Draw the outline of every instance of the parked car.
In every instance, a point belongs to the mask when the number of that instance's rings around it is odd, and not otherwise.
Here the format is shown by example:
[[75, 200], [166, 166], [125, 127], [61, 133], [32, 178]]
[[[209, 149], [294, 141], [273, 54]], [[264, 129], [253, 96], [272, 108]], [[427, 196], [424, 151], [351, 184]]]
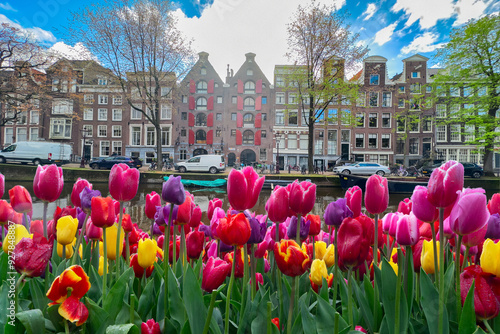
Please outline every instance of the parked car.
[[54, 163], [58, 165], [62, 165], [70, 162], [72, 151], [72, 145], [54, 142], [36, 141], [20, 141], [7, 147], [0, 152], [0, 163], [13, 162], [19, 162], [23, 164], [32, 163], [35, 165], [46, 164], [50, 164]]
[[186, 161], [174, 164], [174, 169], [182, 173], [189, 171], [196, 171], [209, 172], [212, 174], [225, 170], [226, 166], [225, 165], [224, 156], [218, 155], [199, 155], [192, 158]]
[[138, 168], [142, 167], [142, 160], [137, 158], [133, 158], [124, 156], [111, 156], [107, 157], [103, 157], [93, 158], [89, 165], [93, 169], [99, 169], [103, 168], [110, 169], [116, 164], [123, 163], [127, 165], [132, 168]]
[[368, 175], [377, 174], [381, 176], [386, 174], [390, 174], [390, 169], [386, 166], [381, 165], [377, 163], [369, 162], [361, 162], [346, 166], [348, 165], [334, 167], [333, 172], [340, 174], [349, 174]]
[[[464, 176], [468, 176], [474, 178], [479, 178], [484, 175], [484, 172], [482, 167], [477, 164], [473, 163], [465, 162], [466, 163], [461, 163], [464, 167]], [[439, 163], [429, 166], [420, 168], [423, 175], [430, 176], [434, 170], [435, 169], [441, 166], [444, 163]]]

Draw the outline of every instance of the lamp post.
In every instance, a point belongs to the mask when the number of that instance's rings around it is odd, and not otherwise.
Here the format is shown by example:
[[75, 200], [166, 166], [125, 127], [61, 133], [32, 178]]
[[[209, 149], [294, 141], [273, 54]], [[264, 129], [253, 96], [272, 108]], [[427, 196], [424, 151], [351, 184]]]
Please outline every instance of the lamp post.
[[82, 132], [83, 138], [82, 154], [80, 168], [85, 168], [85, 151], [86, 139], [86, 135], [90, 133], [89, 131], [91, 130], [84, 128], [80, 130]]
[[280, 143], [280, 139], [279, 135], [276, 135], [277, 152], [276, 159], [276, 174], [278, 174], [280, 173], [279, 164], [279, 151]]

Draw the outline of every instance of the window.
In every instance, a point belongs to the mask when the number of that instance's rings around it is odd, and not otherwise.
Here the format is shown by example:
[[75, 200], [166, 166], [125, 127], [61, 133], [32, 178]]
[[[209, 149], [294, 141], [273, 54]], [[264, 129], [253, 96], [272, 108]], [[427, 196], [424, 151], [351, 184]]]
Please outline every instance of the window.
[[379, 75], [377, 74], [374, 74], [370, 75], [370, 85], [379, 85]]
[[172, 109], [170, 105], [166, 104], [161, 104], [161, 119], [169, 120], [172, 119]]
[[376, 128], [378, 125], [378, 114], [376, 113], [369, 113], [369, 127], [372, 128]]
[[181, 120], [187, 120], [187, 112], [181, 112]]
[[57, 139], [70, 139], [71, 137], [71, 133], [72, 123], [71, 119], [51, 118], [50, 123], [50, 138]]
[[161, 129], [161, 145], [164, 146], [169, 146], [170, 144], [170, 127], [164, 127], [162, 128]]
[[232, 121], [236, 121], [237, 119], [237, 113], [231, 113], [231, 119]]
[[200, 70], [200, 74], [202, 75], [206, 75], [207, 73], [207, 71], [205, 67], [202, 67]]
[[390, 148], [390, 139], [391, 135], [389, 134], [382, 134], [381, 137], [381, 148]]
[[458, 87], [450, 87], [450, 96], [455, 97], [459, 97], [460, 95], [460, 88]]
[[405, 152], [405, 140], [401, 138], [398, 138], [396, 144], [396, 154], [404, 154]]
[[323, 139], [316, 139], [314, 145], [314, 154], [322, 155], [323, 153]]
[[182, 95], [181, 99], [182, 101], [182, 103], [187, 103], [187, 99], [188, 100], [186, 95]]
[[207, 99], [204, 97], [199, 97], [196, 101], [196, 110], [207, 110]]
[[447, 117], [446, 116], [446, 105], [444, 104], [436, 104], [436, 117], [443, 118]]
[[141, 119], [141, 111], [137, 110], [133, 107], [131, 107], [131, 120], [136, 120]]
[[221, 137], [222, 131], [223, 130], [216, 130], [215, 135], [217, 137]]
[[285, 93], [276, 93], [276, 104], [284, 104], [285, 102]]
[[308, 148], [308, 135], [306, 134], [301, 134], [299, 138], [299, 148], [302, 150], [307, 150]]
[[420, 78], [420, 72], [411, 72], [411, 77], [414, 78]]
[[453, 104], [451, 105], [450, 106], [450, 110], [449, 117], [458, 117], [458, 116], [460, 112], [460, 105], [458, 104]]
[[364, 148], [364, 134], [359, 134], [359, 133], [355, 135], [355, 147], [358, 148]]
[[475, 138], [475, 127], [474, 125], [466, 124], [464, 127], [465, 136], [464, 139], [466, 142], [471, 141], [473, 141]]
[[267, 113], [263, 113], [261, 114], [262, 118], [262, 121], [267, 121]]
[[472, 87], [464, 87], [463, 89], [463, 93], [464, 97], [469, 97], [473, 95], [473, 91]]
[[450, 141], [455, 142], [460, 142], [461, 137], [460, 136], [461, 127], [460, 124], [451, 124], [450, 127]]
[[25, 127], [18, 127], [16, 130], [17, 134], [16, 135], [16, 141], [26, 141], [27, 139], [27, 128]]
[[12, 144], [14, 135], [13, 128], [5, 128], [4, 137], [4, 143], [5, 145]]
[[85, 137], [87, 137], [88, 138], [93, 137], [93, 125], [90, 125], [86, 124], [88, 125], [83, 125], [83, 130]]
[[275, 123], [277, 125], [284, 125], [284, 112], [280, 110], [281, 111], [276, 111], [276, 113], [275, 118], [276, 116]]
[[187, 135], [187, 130], [185, 129], [181, 129], [181, 136], [184, 137]]
[[172, 90], [171, 87], [161, 87], [160, 90], [161, 97], [166, 98], [171, 98], [172, 94]]
[[156, 132], [154, 127], [147, 127], [146, 130], [146, 145], [151, 146], [156, 145]]
[[418, 99], [412, 99], [414, 98], [410, 99], [410, 109], [415, 110], [419, 110], [421, 109], [420, 100]]
[[261, 99], [261, 104], [263, 105], [267, 104], [267, 97], [266, 96], [262, 96]]
[[382, 95], [382, 107], [391, 107], [392, 105], [392, 93], [390, 92], [383, 92]]
[[431, 93], [432, 91], [432, 86], [426, 86], [426, 93]]
[[398, 108], [404, 108], [405, 106], [405, 100], [403, 98], [399, 98], [398, 101]]
[[247, 94], [255, 94], [255, 83], [251, 81], [246, 81], [244, 85], [244, 93]]
[[232, 104], [237, 104], [237, 97], [236, 96], [232, 96], [231, 100], [232, 102]]
[[30, 128], [30, 140], [33, 141], [37, 141], [39, 138], [39, 129], [37, 128], [32, 128], [34, 127]]
[[254, 116], [250, 113], [248, 113], [244, 115], [243, 120], [243, 124], [246, 125], [253, 126], [254, 124]]
[[122, 135], [122, 126], [120, 125], [113, 125], [112, 128], [112, 137], [115, 137], [120, 138]]
[[330, 155], [335, 155], [337, 152], [337, 130], [328, 130], [327, 136], [327, 154]]
[[113, 141], [112, 144], [112, 152], [115, 153], [120, 156], [122, 155], [122, 142], [120, 141]]
[[288, 134], [287, 139], [287, 148], [290, 149], [297, 149], [297, 134]]
[[431, 132], [432, 130], [432, 120], [431, 116], [423, 116], [422, 119], [422, 131], [425, 132]]
[[356, 106], [361, 107], [365, 107], [366, 103], [366, 92], [360, 92], [356, 100]]
[[245, 130], [243, 134], [243, 144], [247, 144], [249, 145], [254, 144], [254, 133], [250, 130]]
[[260, 152], [259, 157], [261, 161], [266, 161], [267, 159], [267, 152], [265, 148], [261, 148], [259, 154]]
[[218, 104], [224, 103], [223, 102], [223, 97], [221, 96], [217, 96], [216, 101]]
[[372, 107], [378, 107], [378, 100], [379, 96], [378, 92], [370, 92], [369, 95], [369, 106]]
[[291, 104], [297, 104], [298, 100], [297, 102], [297, 95], [294, 93], [289, 93], [288, 96], [288, 103]]
[[112, 112], [112, 120], [115, 121], [122, 121], [122, 109], [113, 109]]
[[206, 144], [206, 132], [203, 130], [197, 130], [195, 134], [195, 143], [200, 144]]
[[391, 114], [389, 113], [382, 113], [382, 128], [390, 128], [391, 126]]
[[107, 85], [108, 83], [108, 82], [107, 78], [98, 78], [98, 85]]
[[404, 117], [399, 117], [397, 120], [397, 132], [405, 132], [406, 128], [406, 118]]
[[122, 105], [122, 96], [120, 95], [117, 95], [113, 96], [113, 99], [112, 104], [115, 105]]
[[364, 117], [364, 113], [357, 113], [356, 116], [356, 127], [361, 128], [363, 128], [365, 126]]
[[341, 125], [350, 125], [351, 119], [351, 111], [348, 109], [343, 109], [341, 112]]
[[279, 76], [276, 76], [276, 87], [283, 87], [284, 85], [284, 81], [283, 77]]
[[377, 134], [368, 134], [368, 148], [373, 148], [371, 149], [377, 148]]
[[98, 111], [98, 120], [101, 121], [107, 121], [108, 110], [103, 108], [99, 108]]
[[290, 111], [288, 115], [288, 125], [294, 126], [298, 125], [298, 111]]
[[54, 99], [52, 103], [52, 114], [69, 114], [73, 113], [73, 100], [65, 99]]
[[247, 69], [247, 74], [248, 76], [252, 76], [253, 74], [253, 70], [251, 69]]
[[35, 110], [32, 110], [30, 113], [30, 124], [39, 124], [39, 111]]
[[418, 83], [414, 83], [410, 85], [410, 93], [413, 94], [420, 94], [421, 92], [421, 85]]
[[110, 142], [108, 141], [100, 141], [100, 156], [109, 156], [110, 154]]
[[436, 126], [436, 141], [440, 141], [441, 142], [446, 141], [447, 135], [446, 137], [446, 133], [447, 129], [446, 130], [446, 125], [440, 125]]
[[412, 118], [409, 123], [408, 126], [410, 132], [417, 132], [419, 131], [420, 119], [419, 117], [415, 117], [417, 118]]
[[417, 138], [410, 138], [409, 141], [409, 154], [419, 154], [419, 139]]
[[267, 138], [267, 134], [266, 130], [261, 130], [261, 138]]
[[98, 131], [97, 136], [100, 137], [107, 137], [107, 126], [105, 125], [98, 125]]
[[216, 113], [216, 121], [222, 121], [222, 113]]
[[98, 104], [108, 104], [108, 96], [106, 95], [98, 95]]
[[246, 111], [250, 111], [255, 110], [255, 100], [253, 98], [249, 97], [248, 97], [244, 99], [244, 110]]
[[186, 160], [187, 158], [187, 150], [183, 149], [181, 149], [179, 153], [179, 159], [182, 160]]
[[136, 146], [140, 145], [141, 143], [141, 128], [137, 126], [133, 126], [131, 129], [131, 145]]
[[400, 86], [399, 85], [398, 90], [400, 94], [405, 93], [405, 86]]
[[479, 89], [478, 87], [477, 94], [480, 98], [481, 97], [486, 95], [487, 93], [487, 88], [485, 87], [480, 87]]
[[231, 129], [231, 134], [230, 132], [231, 137], [235, 137], [236, 135], [236, 130], [235, 129]]
[[197, 84], [196, 89], [196, 93], [201, 94], [205, 94], [207, 93], [207, 89], [208, 87], [207, 82], [203, 81], [199, 81]]

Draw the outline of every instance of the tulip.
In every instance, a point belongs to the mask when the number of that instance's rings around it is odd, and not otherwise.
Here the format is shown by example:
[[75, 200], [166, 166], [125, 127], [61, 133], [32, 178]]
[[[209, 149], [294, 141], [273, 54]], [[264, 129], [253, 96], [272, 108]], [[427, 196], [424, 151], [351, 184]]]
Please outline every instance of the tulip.
[[40, 220], [32, 220], [30, 226], [30, 234], [38, 233], [39, 234], [43, 236], [43, 222]]
[[421, 238], [412, 248], [413, 261], [414, 271], [419, 274], [421, 267], [421, 255], [422, 251], [423, 243], [425, 239]]
[[496, 213], [495, 214], [491, 214], [487, 224], [487, 231], [485, 237], [485, 238], [496, 239], [500, 239], [500, 214]]
[[[172, 239], [169, 243], [169, 263], [173, 264], [173, 242]], [[177, 238], [175, 243], [176, 249], [176, 261], [178, 261], [180, 254], [180, 242], [179, 238]], [[163, 246], [163, 241], [162, 244]]]
[[353, 213], [347, 204], [347, 200], [345, 198], [341, 198], [336, 201], [329, 203], [325, 210], [324, 215], [325, 224], [330, 226], [334, 226], [338, 227], [346, 217], [353, 217]]
[[412, 211], [415, 216], [420, 220], [428, 223], [432, 223], [438, 219], [439, 214], [439, 210], [434, 205], [429, 202], [428, 195], [428, 188], [421, 186], [416, 186], [414, 190], [411, 198], [412, 204]]
[[399, 219], [397, 225], [396, 235], [396, 239], [399, 245], [404, 246], [412, 246], [416, 244], [420, 238], [418, 225], [418, 221], [415, 215], [402, 215]]
[[47, 265], [51, 258], [53, 245], [52, 240], [49, 243], [41, 234], [35, 234], [33, 239], [23, 237], [15, 247], [13, 253], [14, 266], [17, 272], [29, 277], [39, 277], [44, 273]]
[[280, 325], [279, 319], [277, 316], [276, 318], [274, 318], [270, 321], [278, 328], [279, 332], [281, 330]]
[[181, 224], [179, 225], [187, 224], [190, 222], [195, 204], [194, 204], [193, 200], [192, 195], [187, 192], [186, 193], [186, 197], [185, 202], [178, 206], [177, 217], [175, 221], [175, 224]]
[[362, 201], [362, 191], [360, 187], [359, 186], [355, 186], [353, 187], [352, 187], [347, 190], [345, 195], [346, 203], [349, 208], [352, 212], [353, 214], [353, 218], [357, 218], [361, 213]]
[[145, 269], [148, 268], [154, 264], [156, 260], [157, 246], [156, 241], [151, 239], [146, 239], [144, 240], [140, 239], [138, 244], [138, 248], [137, 252], [138, 256], [138, 262], [141, 267]]
[[122, 227], [125, 232], [128, 233], [132, 232], [134, 230], [134, 226], [132, 222], [131, 218], [129, 214], [123, 214], [122, 221]]
[[201, 254], [203, 250], [204, 240], [205, 242], [205, 236], [203, 232], [197, 231], [196, 230], [191, 232], [186, 236], [186, 244], [187, 256], [192, 259], [198, 259]]
[[56, 228], [57, 232], [57, 242], [63, 245], [67, 245], [72, 243], [75, 237], [77, 231], [78, 225], [78, 220], [70, 216], [65, 216], [57, 220], [57, 224]]
[[167, 202], [177, 205], [181, 205], [185, 201], [186, 197], [185, 191], [183, 186], [181, 182], [181, 177], [179, 176], [175, 177], [171, 175], [166, 182], [163, 183], [162, 190], [162, 199]]
[[[287, 234], [288, 238], [292, 239], [296, 239], [297, 231], [298, 220], [297, 216], [293, 216], [290, 218], [290, 222], [287, 230]], [[309, 236], [310, 221], [306, 221], [303, 217], [301, 217], [300, 228], [300, 240], [304, 240]]]
[[0, 200], [0, 225], [6, 225], [8, 222], [13, 210], [11, 206], [8, 202], [4, 200]]
[[234, 169], [229, 173], [227, 187], [227, 197], [232, 209], [241, 211], [253, 208], [257, 202], [259, 194], [260, 194], [265, 178], [264, 176], [259, 178], [258, 175], [252, 167], [248, 166], [242, 169], [241, 171]]
[[[98, 274], [101, 276], [103, 276], [104, 270], [104, 264], [105, 260], [104, 256], [99, 256], [99, 263]], [[109, 266], [107, 260], [106, 263], [106, 271], [109, 272]], [[137, 254], [133, 254], [136, 256], [137, 256]]]
[[480, 259], [480, 263], [481, 267], [484, 272], [492, 274], [499, 278], [500, 278], [500, 263], [498, 260], [500, 257], [500, 241], [495, 242], [490, 239], [486, 239], [483, 245], [482, 253]]
[[487, 207], [491, 215], [492, 214], [500, 214], [500, 193], [494, 193], [488, 203]]
[[86, 187], [90, 189], [92, 189], [92, 184], [87, 181], [86, 179], [78, 178], [76, 182], [74, 184], [72, 190], [71, 197], [71, 201], [74, 207], [81, 207], [81, 198], [80, 194], [84, 189]]
[[216, 232], [221, 241], [228, 245], [233, 245], [231, 246], [239, 245], [243, 245], [248, 242], [251, 235], [251, 228], [248, 220], [243, 213], [238, 213], [240, 214], [234, 215], [229, 214], [226, 218], [220, 219]]
[[32, 200], [30, 195], [26, 188], [17, 184], [16, 186], [9, 190], [10, 201], [11, 207], [12, 205], [13, 210], [19, 213], [29, 213], [32, 209]]
[[91, 218], [94, 225], [98, 227], [105, 228], [111, 227], [116, 221], [116, 217], [113, 203], [112, 198], [108, 197], [102, 198], [104, 197], [92, 197], [91, 202]]
[[[255, 276], [256, 280], [255, 281], [255, 287], [257, 292], [259, 289], [259, 284], [262, 285], [264, 285], [264, 282], [263, 277], [261, 273], [256, 273]], [[250, 278], [249, 283], [251, 286], [252, 282], [252, 278]]]
[[412, 211], [412, 201], [408, 198], [406, 198], [398, 204], [398, 208], [397, 211], [407, 215]]
[[207, 216], [210, 221], [212, 218], [213, 213], [216, 207], [221, 208], [223, 203], [219, 198], [215, 198], [211, 200], [210, 200], [208, 204]]
[[282, 223], [288, 218], [289, 214], [289, 193], [287, 188], [276, 186], [271, 194], [271, 195], [266, 203], [265, 208], [268, 214], [268, 218], [273, 222], [278, 223]]
[[473, 265], [464, 269], [464, 270], [460, 275], [460, 279], [461, 299], [463, 304], [474, 281], [474, 305], [476, 317], [479, 320], [486, 320], [494, 318], [499, 314], [500, 308], [500, 279], [493, 277], [487, 273], [483, 272], [482, 268], [477, 265]]
[[219, 258], [210, 257], [207, 262], [203, 269], [202, 285], [202, 289], [207, 292], [211, 292], [219, 287], [224, 281], [231, 271], [231, 264]]
[[91, 210], [91, 205], [93, 196], [94, 197], [100, 197], [102, 193], [98, 190], [93, 190], [89, 187], [84, 187], [84, 188], [80, 193], [80, 206], [85, 213], [90, 214]]
[[471, 248], [480, 244], [485, 240], [485, 236], [488, 228], [488, 224], [485, 224], [483, 227], [476, 231], [472, 233], [464, 235], [462, 239], [462, 245], [464, 245], [469, 248]]
[[[424, 240], [422, 245], [421, 258], [420, 256], [421, 268], [428, 274], [434, 274], [435, 272], [434, 255], [434, 251], [433, 246], [431, 241]], [[440, 248], [440, 242], [436, 240], [436, 245], [437, 251], [439, 254]], [[439, 258], [438, 256], [438, 271], [439, 269]]]
[[90, 217], [87, 221], [86, 228], [85, 232], [88, 239], [95, 240], [100, 240], [102, 237], [103, 232], [102, 228], [100, 228], [94, 225]]
[[487, 199], [483, 189], [466, 189], [458, 195], [458, 197], [449, 217], [450, 219], [450, 227], [458, 235], [464, 235], [472, 233], [482, 228], [488, 222], [490, 214], [486, 207], [486, 203]]
[[59, 198], [61, 194], [64, 185], [63, 172], [61, 167], [57, 167], [55, 164], [42, 166], [43, 165], [38, 165], [33, 183], [33, 189], [35, 196], [43, 201], [48, 202], [53, 202]]
[[[237, 247], [236, 245], [236, 259], [234, 276], [238, 278], [242, 278], [244, 275], [244, 254], [243, 247]], [[227, 250], [227, 252], [224, 257], [224, 260], [232, 265], [233, 264], [235, 252]], [[248, 256], [247, 257], [248, 263], [250, 263], [250, 260]], [[222, 254], [222, 249], [221, 252]]]
[[148, 322], [143, 322], [141, 325], [141, 334], [161, 334], [159, 323], [155, 322], [155, 320], [154, 319], [150, 319], [146, 321]]
[[0, 173], [0, 198], [3, 197], [5, 190], [5, 177], [4, 175]]
[[121, 163], [113, 165], [113, 166], [109, 175], [109, 191], [112, 197], [116, 200], [120, 202], [124, 202], [129, 201], [133, 199], [137, 193], [139, 181], [139, 172], [136, 168], [131, 168], [125, 164]]
[[[111, 226], [107, 228], [106, 234], [107, 240], [107, 258], [110, 260], [116, 260], [117, 256], [116, 252], [118, 227], [116, 223]], [[123, 247], [124, 233], [123, 229], [121, 229], [119, 245], [119, 254], [123, 254]]]
[[372, 214], [379, 214], [383, 212], [387, 209], [389, 198], [389, 193], [388, 188], [387, 179], [376, 174], [369, 177], [366, 183], [365, 190], [365, 206], [367, 211]]
[[328, 275], [327, 267], [325, 261], [324, 261], [320, 259], [315, 259], [312, 263], [311, 268], [311, 272], [309, 276], [310, 280], [315, 284], [320, 287], [322, 286], [322, 281], [324, 277], [328, 281], [326, 282], [333, 280], [333, 274]]
[[335, 249], [333, 244], [331, 244], [327, 247], [325, 242], [323, 241], [318, 241], [314, 243], [315, 247], [315, 254], [317, 259], [321, 259], [325, 261], [325, 262], [328, 268], [334, 265], [335, 261]]
[[281, 242], [275, 243], [274, 248], [274, 252], [277, 265], [281, 272], [286, 275], [292, 277], [300, 276], [307, 270], [310, 264], [310, 259], [305, 249], [299, 247], [299, 245], [293, 240], [282, 240]]
[[429, 202], [436, 207], [443, 208], [448, 206], [454, 203], [457, 197], [457, 191], [462, 190], [464, 182], [464, 166], [456, 161], [450, 160], [438, 168], [433, 171], [429, 180], [427, 189]]
[[8, 254], [9, 252], [14, 250], [16, 245], [24, 238], [29, 238], [30, 235], [27, 229], [23, 225], [19, 224], [10, 224], [8, 227], [8, 231], [3, 242], [2, 246], [4, 253]]
[[256, 244], [260, 243], [264, 240], [265, 234], [266, 236], [267, 226], [266, 219], [262, 219], [262, 221], [259, 221], [259, 219], [251, 217], [249, 220], [250, 225], [251, 229], [251, 235], [248, 241], [248, 244]]
[[401, 213], [397, 212], [396, 213], [390, 212], [385, 215], [382, 219], [382, 228], [383, 232], [393, 237], [397, 236], [396, 235], [396, 232], [399, 219], [400, 219]]
[[289, 208], [293, 213], [302, 215], [306, 215], [313, 209], [316, 198], [316, 185], [308, 181], [299, 182], [296, 180], [291, 184], [286, 187], [289, 191]]
[[146, 195], [145, 213], [148, 218], [153, 220], [157, 210], [156, 209], [157, 206], [161, 206], [161, 196], [154, 191]]
[[[71, 243], [67, 245], [60, 244], [58, 241], [57, 246], [57, 252], [58, 256], [62, 258], [69, 259], [73, 256], [74, 252], [74, 248], [73, 247], [76, 242], [76, 238], [74, 238], [72, 243]], [[64, 250], [63, 252], [63, 248], [65, 248]]]
[[142, 279], [143, 276], [146, 276], [146, 278], [150, 277], [154, 269], [154, 264], [149, 267], [145, 269], [139, 265], [138, 260], [138, 254], [136, 253], [130, 257], [130, 267], [132, 267], [134, 272], [135, 277]]
[[364, 262], [368, 255], [370, 244], [373, 239], [373, 232], [371, 233], [371, 237], [364, 220], [360, 220], [351, 218], [346, 218], [340, 226], [338, 233], [338, 240], [337, 244], [338, 248], [338, 256], [339, 262], [343, 264], [344, 266], [353, 268]]
[[[161, 213], [157, 211], [157, 214], [155, 214], [155, 221], [159, 226], [164, 225], [168, 223], [169, 218], [171, 209], [171, 205], [168, 204], [162, 207], [162, 213]], [[179, 206], [178, 205], [174, 205], [172, 211], [172, 221], [175, 221], [177, 218], [178, 210]], [[163, 216], [163, 221], [161, 221], [161, 220]], [[170, 227], [173, 223], [169, 223], [171, 224]]]
[[201, 224], [202, 212], [201, 208], [197, 205], [193, 207], [191, 218], [188, 224], [189, 224], [190, 227], [194, 229], [196, 228]]
[[310, 236], [314, 236], [318, 235], [321, 231], [321, 223], [320, 216], [318, 215], [314, 215], [310, 214], [305, 217], [306, 221], [310, 221], [309, 234]]

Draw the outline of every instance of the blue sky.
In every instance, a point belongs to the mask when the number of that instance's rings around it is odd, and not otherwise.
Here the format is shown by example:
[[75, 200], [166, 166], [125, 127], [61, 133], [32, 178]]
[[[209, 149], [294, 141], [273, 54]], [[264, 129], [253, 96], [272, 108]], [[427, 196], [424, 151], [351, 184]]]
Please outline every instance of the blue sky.
[[[299, 4], [305, 4], [306, 0], [174, 0], [179, 28], [192, 40], [196, 52], [205, 51], [210, 54], [209, 59], [224, 80], [227, 64], [236, 71], [245, 60], [244, 54], [248, 52], [257, 53], [256, 60], [271, 82], [274, 65], [289, 63], [284, 56], [286, 52], [286, 25]], [[462, 25], [469, 20], [500, 11], [500, 2], [496, 0], [381, 0], [373, 1], [351, 0], [316, 0], [330, 4], [335, 3], [338, 8], [346, 9], [350, 14], [351, 31], [359, 33], [361, 42], [369, 46], [369, 55], [379, 55], [388, 59], [388, 68], [390, 77], [402, 71], [402, 60], [417, 53], [431, 58], [430, 65], [436, 65], [432, 58], [436, 49], [448, 41], [451, 30]], [[69, 26], [71, 13], [90, 3], [90, 1], [52, 0], [0, 0], [0, 22], [7, 22], [29, 31], [42, 43], [70, 55], [73, 47], [64, 38], [65, 28]]]

